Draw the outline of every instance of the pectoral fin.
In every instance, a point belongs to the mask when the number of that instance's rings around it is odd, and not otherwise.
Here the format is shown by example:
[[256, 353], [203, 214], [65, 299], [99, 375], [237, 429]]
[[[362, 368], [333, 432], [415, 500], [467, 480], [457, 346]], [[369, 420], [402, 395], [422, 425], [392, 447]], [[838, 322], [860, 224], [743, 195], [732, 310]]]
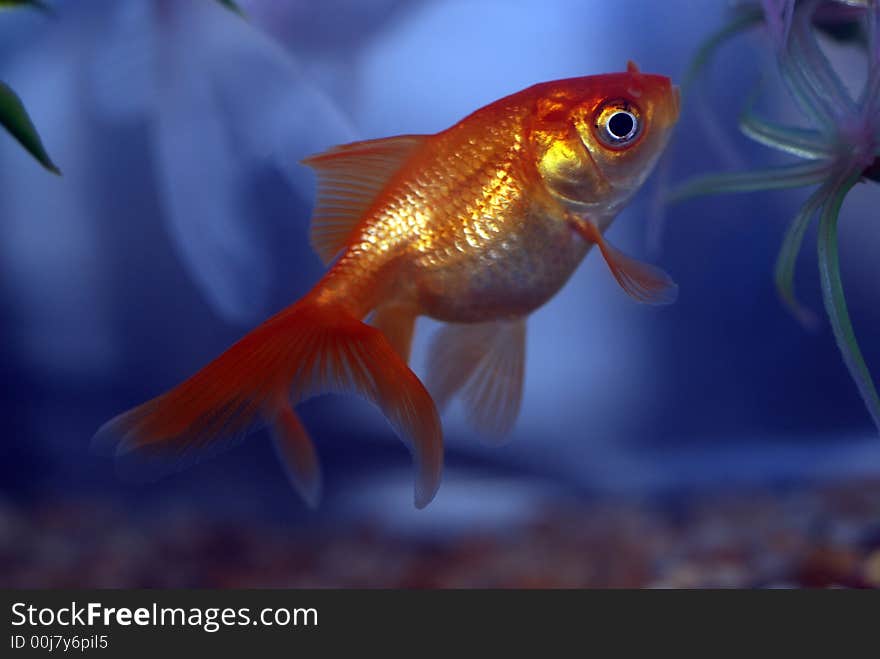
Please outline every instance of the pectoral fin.
[[572, 224], [577, 233], [585, 240], [598, 246], [611, 272], [622, 288], [636, 301], [648, 304], [659, 305], [671, 304], [677, 299], [678, 287], [668, 274], [655, 266], [640, 261], [625, 254], [606, 241], [594, 223], [589, 220], [578, 218], [572, 218]]
[[513, 321], [503, 321], [475, 324], [448, 324], [435, 335], [429, 356], [428, 367], [428, 388], [440, 408], [460, 391], [468, 421], [483, 435], [494, 442], [500, 442], [512, 427], [518, 415], [522, 394], [525, 357], [526, 324], [524, 318]]

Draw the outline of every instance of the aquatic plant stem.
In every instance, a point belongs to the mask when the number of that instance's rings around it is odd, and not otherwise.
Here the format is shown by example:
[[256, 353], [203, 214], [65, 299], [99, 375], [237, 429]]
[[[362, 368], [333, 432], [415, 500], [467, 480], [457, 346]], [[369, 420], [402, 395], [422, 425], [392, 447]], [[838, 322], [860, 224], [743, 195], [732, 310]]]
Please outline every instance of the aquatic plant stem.
[[819, 45], [812, 24], [812, 17], [823, 0], [811, 0], [795, 11], [787, 47], [788, 52], [786, 59], [799, 73], [803, 82], [808, 86], [815, 105], [822, 108], [822, 113], [834, 123], [838, 116], [851, 115], [856, 112], [855, 103]]
[[775, 280], [777, 291], [781, 300], [798, 321], [807, 328], [815, 328], [818, 322], [816, 316], [808, 309], [802, 306], [798, 301], [794, 293], [794, 275], [797, 257], [800, 251], [805, 233], [814, 215], [829, 197], [831, 190], [830, 185], [823, 185], [810, 196], [802, 207], [789, 227], [787, 231], [775, 265]]
[[669, 203], [680, 202], [694, 197], [706, 195], [801, 187], [818, 184], [827, 179], [830, 165], [824, 161], [812, 161], [807, 163], [802, 163], [758, 170], [708, 175], [694, 178], [672, 191], [667, 199]]
[[686, 97], [688, 92], [694, 81], [720, 46], [733, 37], [749, 28], [760, 24], [763, 18], [763, 11], [758, 7], [749, 7], [741, 9], [741, 14], [737, 16], [729, 23], [723, 26], [702, 43], [684, 76], [681, 86], [682, 96]]
[[743, 134], [757, 142], [771, 148], [806, 159], [819, 159], [831, 157], [832, 152], [822, 134], [817, 131], [807, 129], [783, 126], [762, 119], [747, 111], [740, 116], [739, 125]]
[[854, 334], [847, 307], [840, 274], [837, 235], [837, 227], [840, 209], [846, 195], [860, 177], [859, 172], [851, 172], [834, 191], [825, 205], [821, 215], [818, 238], [818, 256], [821, 286], [825, 308], [831, 322], [833, 332], [845, 364], [854, 380], [876, 426], [880, 430], [880, 400]]

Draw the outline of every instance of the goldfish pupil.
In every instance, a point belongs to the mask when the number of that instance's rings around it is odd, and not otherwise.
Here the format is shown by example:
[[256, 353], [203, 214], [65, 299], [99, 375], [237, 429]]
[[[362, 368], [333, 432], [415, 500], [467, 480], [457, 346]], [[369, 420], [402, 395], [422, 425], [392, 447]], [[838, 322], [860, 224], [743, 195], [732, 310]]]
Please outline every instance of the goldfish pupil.
[[635, 131], [635, 120], [633, 116], [627, 112], [617, 112], [609, 118], [607, 128], [610, 134], [617, 139], [624, 139], [630, 136]]

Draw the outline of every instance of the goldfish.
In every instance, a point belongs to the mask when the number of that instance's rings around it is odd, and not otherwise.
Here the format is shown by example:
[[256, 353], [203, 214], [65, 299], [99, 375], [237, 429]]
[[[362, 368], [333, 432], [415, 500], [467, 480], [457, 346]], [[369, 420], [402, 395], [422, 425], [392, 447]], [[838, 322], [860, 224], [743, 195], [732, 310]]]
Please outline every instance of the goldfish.
[[[302, 161], [318, 174], [317, 198], [310, 227], [311, 245], [330, 268], [307, 294], [257, 327], [212, 362], [173, 389], [109, 421], [98, 431], [93, 444], [143, 474], [160, 475], [212, 454], [265, 424], [294, 487], [309, 505], [316, 506], [322, 485], [315, 448], [293, 405], [313, 396], [334, 391], [358, 394], [376, 405], [412, 454], [415, 470], [414, 504], [421, 509], [433, 499], [440, 485], [444, 454], [439, 409], [458, 394], [478, 429], [493, 437], [502, 437], [515, 421], [523, 392], [527, 317], [553, 297], [595, 244], [620, 286], [639, 302], [665, 304], [674, 301], [678, 288], [664, 271], [626, 255], [604, 239], [604, 232], [647, 177], [667, 143], [679, 114], [679, 93], [668, 77], [643, 73], [631, 62], [625, 72], [543, 82], [491, 103], [437, 134], [410, 134], [337, 146]], [[421, 315], [447, 323], [434, 340], [428, 360], [427, 387], [408, 366], [415, 321]]]

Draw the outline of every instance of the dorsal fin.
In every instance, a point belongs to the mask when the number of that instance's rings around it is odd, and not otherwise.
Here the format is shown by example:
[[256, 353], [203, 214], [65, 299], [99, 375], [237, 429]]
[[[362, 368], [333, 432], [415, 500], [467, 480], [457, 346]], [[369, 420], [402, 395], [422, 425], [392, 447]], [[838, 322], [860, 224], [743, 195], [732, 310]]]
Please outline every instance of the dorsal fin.
[[424, 135], [403, 135], [394, 137], [363, 141], [335, 147], [325, 152], [306, 158], [302, 162], [314, 169], [318, 177], [318, 190], [316, 204], [312, 219], [310, 239], [313, 248], [325, 263], [329, 263], [344, 246], [349, 236], [361, 217], [390, 179], [428, 136]]

